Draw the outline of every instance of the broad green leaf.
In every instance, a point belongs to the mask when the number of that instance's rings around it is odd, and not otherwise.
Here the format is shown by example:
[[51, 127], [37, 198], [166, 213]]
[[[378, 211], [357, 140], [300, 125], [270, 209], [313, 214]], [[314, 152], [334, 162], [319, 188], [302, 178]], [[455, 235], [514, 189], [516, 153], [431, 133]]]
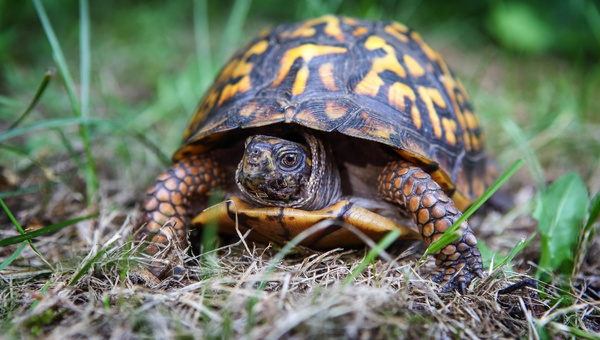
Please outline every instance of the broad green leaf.
[[560, 273], [571, 273], [574, 257], [574, 249], [578, 241], [584, 219], [587, 215], [589, 204], [589, 199], [586, 187], [579, 175], [575, 173], [568, 173], [559, 179], [541, 194], [533, 216], [539, 223], [538, 229], [542, 237], [540, 267], [535, 275], [539, 278], [543, 270], [553, 271], [560, 270]]

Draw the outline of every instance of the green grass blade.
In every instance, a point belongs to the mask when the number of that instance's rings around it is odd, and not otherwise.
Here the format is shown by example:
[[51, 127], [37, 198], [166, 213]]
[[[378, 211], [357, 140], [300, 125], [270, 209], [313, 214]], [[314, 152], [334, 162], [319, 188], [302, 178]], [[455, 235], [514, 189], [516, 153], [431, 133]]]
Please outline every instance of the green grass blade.
[[169, 167], [172, 162], [170, 157], [163, 153], [159, 146], [157, 145], [144, 134], [113, 122], [108, 122], [110, 126], [123, 131], [139, 142], [143, 145], [154, 154], [165, 167]]
[[[16, 238], [22, 237], [27, 235], [12, 213], [8, 208], [2, 199], [0, 199], [0, 204], [13, 224], [22, 235], [20, 235], [2, 240], [0, 240], [0, 246], [4, 246], [3, 241]], [[55, 271], [54, 267], [48, 262], [31, 241], [31, 238], [25, 238], [18, 241], [14, 242], [8, 244], [18, 243], [24, 241], [29, 245], [36, 255], [51, 268], [53, 272]]]
[[[25, 232], [12, 213], [8, 208], [2, 199], [0, 199], [0, 205], [6, 213], [9, 218], [18, 231], [22, 234], [25, 234]], [[0, 246], [6, 245], [4, 243], [3, 245], [1, 240], [0, 242]], [[17, 243], [22, 241], [24, 240], [18, 240], [20, 241], [13, 242], [13, 243]], [[13, 244], [12, 243], [8, 243], [11, 244]]]
[[112, 121], [96, 118], [70, 117], [68, 118], [59, 118], [49, 119], [24, 126], [15, 128], [11, 130], [0, 133], [0, 142], [25, 134], [41, 130], [50, 129], [61, 129], [70, 125], [105, 125], [123, 132], [146, 147], [157, 156], [162, 163], [166, 165], [172, 164], [170, 158], [161, 151], [159, 147], [150, 140], [142, 133], [135, 131], [124, 125]]
[[68, 285], [72, 286], [76, 285], [79, 280], [91, 267], [95, 263], [106, 253], [115, 242], [121, 238], [120, 234], [116, 234], [107, 242], [103, 245], [102, 249], [99, 250], [97, 254], [90, 259], [82, 266], [80, 270], [77, 271], [71, 280]]
[[0, 271], [4, 269], [5, 268], [17, 258], [23, 250], [27, 244], [27, 242], [23, 241], [20, 245], [7, 259], [0, 264]]
[[[73, 79], [67, 65], [66, 60], [48, 17], [40, 0], [32, 0], [37, 13], [52, 49], [54, 59], [57, 65], [58, 70], [65, 83], [69, 99], [74, 113], [76, 117], [81, 118], [82, 114], [80, 103], [77, 100]], [[79, 129], [80, 137], [82, 141], [87, 161], [87, 165], [85, 169], [80, 169], [84, 172], [86, 180], [87, 198], [88, 205], [91, 205], [95, 196], [98, 186], [98, 179], [89, 136], [89, 131], [87, 125], [83, 124]], [[87, 116], [82, 119], [87, 119]]]
[[590, 1], [587, 5], [587, 8], [585, 12], [587, 21], [596, 40], [598, 45], [600, 45], [600, 12], [594, 3]]
[[230, 13], [227, 23], [224, 27], [223, 38], [220, 46], [218, 55], [220, 60], [227, 60], [234, 46], [238, 46], [240, 38], [242, 34], [242, 28], [244, 24], [252, 1], [250, 0], [235, 0]]
[[436, 252], [454, 241], [461, 236], [457, 231], [461, 224], [466, 220], [484, 203], [520, 168], [524, 163], [523, 159], [518, 159], [489, 187], [479, 199], [474, 202], [452, 226], [436, 241], [430, 244], [427, 250], [423, 256], [422, 261], [428, 255]]
[[50, 119], [20, 127], [17, 127], [13, 129], [0, 134], [0, 142], [28, 133], [40, 130], [55, 128], [62, 128], [71, 125], [88, 125], [105, 124], [109, 121], [98, 119], [93, 119], [91, 118], [85, 119], [81, 117], [70, 117], [68, 118], [58, 118]]
[[[48, 280], [40, 292], [40, 295], [42, 295], [47, 291], [50, 286], [51, 282], [52, 281]], [[32, 304], [29, 309], [29, 312], [31, 312], [39, 302], [39, 299], [36, 299]]]
[[504, 129], [512, 138], [515, 142], [516, 146], [521, 149], [529, 168], [535, 183], [539, 191], [543, 191], [546, 187], [545, 176], [542, 168], [535, 154], [522, 130], [513, 120], [506, 119], [501, 123]]
[[84, 119], [89, 117], [89, 103], [90, 81], [91, 67], [90, 38], [89, 7], [87, 0], [80, 0], [80, 46], [80, 93], [81, 115]]
[[378, 242], [376, 247], [372, 248], [367, 254], [363, 260], [346, 278], [343, 283], [343, 285], [347, 285], [351, 283], [354, 279], [364, 271], [369, 264], [373, 262], [380, 252], [386, 249], [399, 237], [400, 233], [398, 230], [392, 230], [387, 234]]
[[0, 192], [0, 199], [3, 199], [9, 197], [37, 192], [40, 190], [40, 186], [31, 186], [33, 187], [22, 188], [17, 190], [4, 192]]
[[69, 283], [68, 285], [70, 286], [74, 286], [78, 281], [91, 267], [94, 263], [95, 263], [106, 253], [107, 249], [105, 246], [104, 248], [99, 251], [94, 257], [84, 264], [84, 266], [74, 275], [72, 279]]
[[47, 71], [44, 76], [34, 96], [27, 107], [17, 120], [12, 123], [7, 130], [10, 130], [18, 126], [29, 114], [33, 109], [41, 97], [50, 81], [55, 74], [51, 71]]
[[[76, 164], [78, 169], [84, 169], [85, 165], [82, 159], [79, 154], [75, 149], [72, 144], [71, 140], [66, 136], [63, 130], [59, 128], [52, 129], [57, 133], [62, 144], [70, 156]], [[73, 190], [76, 191], [78, 190]]]
[[588, 218], [588, 219], [584, 228], [584, 233], [591, 231], [594, 224], [598, 219], [600, 215], [600, 193], [597, 193], [595, 197], [592, 199], [590, 211]]
[[553, 326], [554, 326], [555, 329], [559, 330], [564, 331], [568, 333], [577, 339], [600, 340], [600, 335], [597, 334], [599, 333], [593, 333], [589, 331], [585, 331], [581, 329], [567, 325], [568, 324], [562, 324], [557, 322], [553, 322], [549, 324]]
[[[63, 228], [77, 223], [79, 222], [97, 217], [100, 214], [96, 213], [64, 221], [27, 233], [26, 234], [23, 230], [23, 234], [7, 238], [0, 240], [0, 246], [4, 246], [17, 243], [24, 241], [30, 240], [34, 238]], [[4, 202], [0, 199], [0, 203], [4, 206]], [[19, 224], [20, 231], [22, 229]]]
[[[206, 223], [202, 229], [202, 252], [206, 254], [210, 257], [217, 256], [213, 251], [217, 246], [218, 232], [218, 223], [217, 219], [210, 220]], [[211, 207], [217, 205], [225, 199], [225, 194], [222, 192], [214, 192], [209, 198], [208, 206]], [[215, 263], [216, 261], [209, 260], [208, 263]]]
[[262, 281], [259, 284], [257, 289], [260, 291], [266, 287], [267, 281], [267, 277], [274, 271], [276, 267], [290, 251], [300, 243], [304, 239], [314, 233], [320, 230], [328, 227], [335, 223], [341, 224], [341, 222], [339, 221], [326, 220], [318, 223], [307, 229], [301, 232], [295, 237], [287, 243], [282, 248], [271, 261], [269, 265], [264, 272]]
[[211, 51], [210, 34], [208, 20], [207, 0], [194, 0], [194, 34], [196, 49], [196, 54], [199, 72], [200, 88], [203, 90], [208, 87], [213, 75], [213, 67]]
[[526, 240], [522, 238], [518, 241], [516, 245], [512, 248], [509, 254], [503, 259], [494, 265], [493, 271], [494, 270], [511, 262], [514, 257], [519, 253], [526, 247], [529, 245], [536, 235], [538, 233], [535, 233], [532, 235]]
[[60, 74], [64, 81], [65, 81], [67, 90], [72, 107], [75, 112], [76, 116], [81, 116], [80, 107], [76, 99], [74, 82], [67, 65], [66, 60], [54, 31], [44, 8], [40, 0], [32, 0], [45, 33], [50, 44], [53, 53], [53, 57], [57, 65]]

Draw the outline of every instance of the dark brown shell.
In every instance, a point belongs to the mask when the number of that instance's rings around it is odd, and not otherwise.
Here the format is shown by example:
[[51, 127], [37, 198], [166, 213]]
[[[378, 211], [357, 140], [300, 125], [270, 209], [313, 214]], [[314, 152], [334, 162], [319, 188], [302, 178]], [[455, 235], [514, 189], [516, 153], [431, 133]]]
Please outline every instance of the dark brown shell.
[[421, 166], [450, 194], [459, 207], [465, 207], [471, 201], [482, 194], [493, 178], [486, 163], [483, 133], [464, 89], [438, 54], [423, 42], [419, 34], [399, 23], [386, 21], [369, 21], [329, 15], [303, 22], [281, 25], [263, 33], [234, 55], [221, 71], [192, 118], [184, 137], [185, 143], [174, 155], [175, 160], [206, 151], [215, 145], [214, 141], [222, 138], [225, 132], [235, 129], [256, 127], [278, 123], [295, 123], [312, 129], [330, 132], [337, 131], [346, 135], [378, 142], [391, 146], [403, 157]]

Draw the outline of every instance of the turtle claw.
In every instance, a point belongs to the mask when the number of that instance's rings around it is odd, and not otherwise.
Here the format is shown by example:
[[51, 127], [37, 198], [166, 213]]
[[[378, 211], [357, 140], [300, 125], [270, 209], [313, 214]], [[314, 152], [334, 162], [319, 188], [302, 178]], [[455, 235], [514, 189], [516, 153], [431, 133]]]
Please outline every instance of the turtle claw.
[[[479, 268], [473, 269], [469, 269], [463, 266], [461, 270], [457, 271], [452, 267], [443, 268], [445, 269], [431, 277], [433, 281], [441, 285], [440, 291], [444, 293], [455, 291], [459, 292], [462, 295], [466, 295], [468, 286], [475, 277], [483, 278], [484, 276], [483, 271]], [[460, 268], [460, 263], [456, 265]]]

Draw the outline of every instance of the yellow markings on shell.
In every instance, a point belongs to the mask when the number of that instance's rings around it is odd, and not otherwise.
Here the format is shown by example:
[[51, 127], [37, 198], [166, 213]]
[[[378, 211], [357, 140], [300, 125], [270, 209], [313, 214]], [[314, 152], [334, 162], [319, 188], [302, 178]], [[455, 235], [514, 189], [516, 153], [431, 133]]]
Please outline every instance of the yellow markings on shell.
[[406, 71], [398, 61], [394, 48], [386, 43], [386, 41], [380, 37], [376, 36], [370, 36], [365, 43], [365, 47], [369, 50], [383, 49], [386, 53], [384, 56], [373, 59], [370, 71], [367, 74], [357, 85], [355, 89], [356, 93], [375, 97], [379, 91], [380, 86], [384, 85], [384, 81], [379, 77], [379, 73], [387, 70], [396, 73], [399, 77], [406, 78]]
[[447, 107], [446, 103], [440, 91], [436, 88], [427, 88], [428, 93], [434, 104], [443, 109], [446, 109]]
[[241, 116], [245, 117], [249, 117], [255, 113], [257, 109], [259, 104], [256, 102], [251, 102], [250, 104], [246, 105], [243, 107], [238, 111]]
[[464, 97], [461, 93], [459, 93], [455, 96], [458, 103], [458, 104], [462, 106], [463, 105], [467, 102], [466, 101]]
[[376, 72], [370, 71], [357, 85], [355, 89], [356, 93], [365, 95], [373, 97], [377, 97], [376, 96], [379, 91], [379, 88], [384, 84], [383, 80], [378, 76]]
[[334, 101], [328, 101], [326, 104], [324, 112], [327, 116], [330, 119], [334, 120], [344, 116], [346, 114], [348, 107]]
[[464, 110], [463, 112], [464, 114], [468, 129], [472, 131], [478, 128], [479, 124], [477, 116], [472, 112], [468, 110]]
[[231, 83], [224, 86], [223, 88], [217, 105], [221, 105], [225, 101], [238, 93], [242, 93], [247, 91], [251, 88], [250, 73], [254, 65], [247, 60], [253, 55], [258, 55], [264, 53], [268, 46], [268, 42], [265, 40], [261, 40], [249, 48], [245, 53], [241, 60], [237, 63], [233, 62], [228, 65], [220, 76], [218, 82], [227, 79], [242, 77], [237, 83]]
[[251, 84], [249, 76], [244, 76], [240, 81], [234, 84], [227, 84], [223, 89], [217, 105], [220, 106], [225, 101], [233, 96], [238, 93], [242, 93], [247, 91], [251, 88]]
[[475, 135], [471, 134], [471, 146], [473, 151], [479, 151], [479, 141]]
[[456, 121], [451, 119], [445, 118], [446, 117], [442, 118], [442, 125], [444, 129], [446, 141], [452, 146], [456, 146], [456, 137], [455, 133], [457, 129]]
[[352, 35], [356, 37], [357, 36], [363, 35], [367, 33], [369, 31], [367, 27], [360, 26], [362, 27], [357, 27], [352, 33]]
[[332, 91], [337, 91], [340, 89], [336, 86], [335, 81], [334, 73], [333, 71], [334, 67], [333, 63], [325, 63], [320, 66], [318, 70], [319, 76], [323, 84], [327, 90]]
[[370, 36], [365, 43], [365, 47], [370, 50], [383, 49], [387, 55], [373, 59], [372, 70], [378, 73], [387, 70], [391, 71], [395, 73], [402, 78], [406, 78], [406, 72], [404, 68], [398, 61], [394, 48], [390, 45], [387, 44], [385, 40], [380, 37], [376, 36]]
[[361, 132], [371, 135], [375, 135], [379, 137], [384, 140], [388, 140], [391, 134], [395, 132], [394, 128], [392, 125], [381, 122], [371, 119], [372, 117], [366, 111], [362, 111], [360, 115], [361, 119], [365, 122], [370, 122], [363, 126], [363, 131]]
[[409, 72], [412, 76], [417, 78], [423, 76], [425, 73], [425, 71], [421, 65], [413, 58], [409, 55], [405, 54], [403, 58], [406, 66]]
[[[295, 119], [301, 121], [314, 121], [315, 119], [314, 115], [312, 110], [306, 109], [304, 109], [294, 115]], [[286, 122], [290, 122], [291, 120], [287, 118], [286, 117]]]
[[[465, 144], [465, 148], [468, 153], [472, 150], [471, 139], [468, 128], [468, 124], [461, 108], [464, 105], [466, 97], [466, 93], [461, 93], [457, 80], [451, 75], [447, 65], [443, 60], [439, 60], [439, 65], [443, 74], [439, 78], [449, 96], [450, 101], [453, 107], [458, 122], [463, 132], [463, 139]], [[455, 95], [457, 87], [459, 90], [459, 94]]]
[[409, 39], [405, 34], [408, 30], [409, 29], [405, 26], [401, 25], [397, 23], [392, 24], [385, 27], [385, 32], [393, 36], [401, 42], [404, 43], [408, 43]]
[[465, 137], [467, 141], [466, 145], [468, 151], [479, 151], [482, 144], [483, 146], [483, 139], [478, 139], [476, 135], [472, 132], [479, 127], [479, 121], [476, 115], [472, 112], [468, 110], [463, 110], [464, 117], [466, 122]]
[[418, 33], [413, 31], [411, 34], [411, 36], [419, 45], [428, 58], [432, 61], [439, 62], [443, 62], [441, 58], [438, 53], [434, 51], [431, 47], [424, 42], [421, 37]]
[[338, 18], [332, 15], [328, 15], [321, 17], [326, 23], [326, 25], [324, 31], [326, 34], [331, 36], [335, 38], [340, 42], [344, 41], [344, 36], [342, 31], [340, 27], [340, 23]]
[[351, 26], [356, 26], [358, 24], [357, 20], [351, 17], [342, 17], [342, 21]]
[[261, 31], [260, 32], [258, 36], [258, 38], [263, 38], [267, 37], [270, 33], [271, 32], [271, 28], [267, 27], [268, 28], [265, 28]]
[[216, 82], [209, 91], [203, 100], [193, 120], [204, 120], [207, 114], [214, 105], [214, 104], [218, 98], [219, 94], [217, 90], [217, 84]]
[[309, 74], [309, 70], [307, 66], [303, 65], [297, 72], [293, 87], [292, 88], [292, 95], [296, 96], [304, 92], [304, 91]]
[[325, 23], [324, 33], [335, 38], [337, 40], [341, 42], [344, 41], [344, 37], [343, 33], [341, 29], [339, 20], [336, 16], [330, 15], [326, 15], [321, 17], [306, 21], [297, 29], [295, 31], [282, 33], [282, 37], [296, 38], [297, 37], [313, 37], [316, 33], [314, 26], [323, 23]]
[[416, 104], [416, 96], [412, 88], [405, 84], [399, 82], [395, 82], [389, 89], [388, 98], [389, 102], [397, 109], [403, 112], [407, 111], [406, 110], [405, 103], [405, 98], [408, 98], [411, 102], [411, 117], [416, 128], [421, 129], [422, 125], [422, 121], [420, 113]]
[[435, 137], [440, 139], [442, 136], [442, 132], [441, 127], [440, 118], [435, 109], [434, 105], [434, 101], [430, 95], [431, 90], [435, 90], [439, 93], [438, 89], [427, 88], [419, 85], [418, 90], [420, 96], [424, 102], [427, 108], [432, 125]]
[[406, 33], [409, 31], [409, 28], [403, 24], [396, 22], [392, 22], [392, 24], [387, 27], [389, 27], [399, 32]]
[[297, 58], [302, 58], [304, 65], [308, 64], [312, 58], [325, 55], [332, 54], [346, 53], [348, 49], [341, 47], [323, 45], [305, 44], [286, 51], [281, 60], [281, 66], [278, 74], [275, 80], [272, 84], [272, 87], [278, 86], [288, 74], [294, 62]]

